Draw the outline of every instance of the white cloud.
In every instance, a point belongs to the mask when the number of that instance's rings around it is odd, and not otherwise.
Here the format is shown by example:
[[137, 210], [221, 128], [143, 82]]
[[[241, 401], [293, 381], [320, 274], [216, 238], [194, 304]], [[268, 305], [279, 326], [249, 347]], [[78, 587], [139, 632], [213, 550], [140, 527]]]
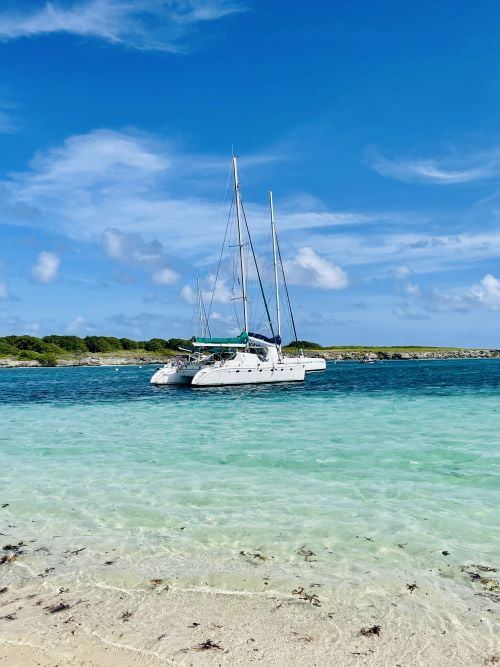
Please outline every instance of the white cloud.
[[455, 156], [439, 159], [431, 158], [421, 159], [396, 159], [392, 160], [385, 158], [376, 148], [372, 148], [367, 151], [368, 161], [371, 167], [381, 175], [388, 176], [407, 183], [425, 183], [443, 185], [465, 183], [488, 179], [500, 175], [500, 153], [498, 149], [459, 158]]
[[108, 256], [114, 259], [128, 263], [135, 263], [140, 264], [153, 265], [162, 259], [164, 251], [161, 243], [156, 240], [149, 242], [144, 241], [140, 234], [128, 233], [124, 233], [116, 229], [106, 229], [102, 236], [103, 245]]
[[468, 263], [474, 263], [498, 257], [500, 253], [500, 233], [495, 231], [479, 231], [475, 233], [448, 234], [390, 231], [383, 233], [373, 233], [369, 235], [353, 234], [329, 234], [319, 233], [309, 234], [304, 229], [300, 240], [305, 244], [320, 248], [323, 256], [329, 258], [335, 257], [336, 261], [343, 267], [362, 266], [366, 277], [371, 264], [373, 272], [380, 272], [379, 266], [384, 266], [384, 276], [388, 273], [386, 266], [394, 266], [400, 261], [419, 270], [418, 274], [447, 271], [463, 267]]
[[[500, 309], [500, 280], [490, 274], [486, 274], [478, 283], [468, 288], [442, 289], [435, 287], [427, 289], [413, 283], [406, 283], [405, 291], [409, 301], [398, 305], [392, 311], [402, 319], [422, 319], [425, 313], [469, 312], [475, 306], [480, 305], [492, 310]], [[419, 311], [412, 310], [411, 305], [420, 309]]]
[[39, 254], [36, 262], [32, 270], [32, 274], [36, 281], [43, 283], [49, 283], [54, 281], [59, 277], [60, 258], [55, 253], [43, 251]]
[[70, 3], [54, 2], [46, 2], [42, 8], [33, 10], [26, 8], [13, 12], [0, 12], [0, 39], [6, 40], [58, 33], [67, 33], [79, 36], [97, 38], [112, 44], [120, 44], [140, 50], [158, 50], [170, 52], [184, 51], [186, 38], [201, 25], [244, 10], [244, 6], [235, 0], [74, 0]]
[[305, 247], [300, 249], [295, 257], [284, 262], [285, 271], [289, 284], [299, 285], [327, 289], [342, 289], [347, 286], [348, 280], [346, 272], [341, 268], [322, 258], [310, 247]]
[[152, 275], [152, 280], [155, 284], [164, 285], [175, 284], [181, 275], [164, 264], [171, 262], [160, 241], [156, 240], [150, 241], [145, 241], [140, 234], [132, 233], [124, 233], [116, 229], [108, 229], [103, 232], [102, 240], [105, 250], [109, 257], [127, 264], [137, 264], [151, 269], [155, 269]]
[[66, 333], [74, 335], [84, 336], [94, 334], [96, 331], [96, 327], [92, 324], [87, 321], [83, 316], [78, 315], [69, 322], [66, 327]]
[[[233, 293], [227, 285], [227, 277], [219, 275], [216, 285], [215, 282], [215, 274], [211, 274], [203, 280], [202, 297], [208, 310], [210, 303], [215, 303], [228, 304], [233, 298]], [[192, 305], [197, 303], [197, 294], [191, 285], [185, 285], [182, 289], [180, 293], [181, 298], [187, 303]]]
[[407, 295], [412, 296], [418, 296], [421, 294], [421, 290], [419, 285], [415, 283], [408, 282], [405, 286], [405, 291]]
[[[226, 184], [229, 160], [183, 153], [170, 144], [133, 131], [121, 132], [97, 130], [84, 135], [70, 137], [63, 145], [36, 156], [24, 172], [13, 174], [0, 184], [5, 222], [39, 228], [75, 239], [95, 242], [101, 240], [110, 257], [119, 261], [139, 264], [151, 272], [166, 267], [175, 271], [178, 258], [187, 263], [194, 261], [200, 266], [211, 266], [218, 258], [230, 204], [219, 201]], [[456, 234], [412, 232], [408, 226], [436, 223], [433, 217], [403, 213], [366, 213], [326, 211], [320, 202], [303, 197], [302, 206], [317, 206], [318, 210], [297, 210], [293, 201], [282, 201], [276, 196], [276, 214], [283, 248], [287, 248], [291, 239], [295, 247], [321, 249], [321, 258], [344, 268], [369, 265], [412, 266], [420, 273], [446, 270], [500, 255], [500, 233], [489, 231]], [[259, 256], [269, 236], [269, 215], [267, 206], [246, 201], [246, 210]], [[242, 175], [252, 174], [252, 163], [259, 164], [272, 157], [263, 154], [242, 160]], [[376, 221], [385, 223], [366, 234], [356, 232], [361, 225], [369, 225]]]
[[181, 290], [180, 295], [183, 300], [187, 303], [193, 305], [196, 303], [196, 293], [194, 289], [193, 289], [191, 285], [185, 285]]
[[412, 274], [412, 270], [408, 266], [404, 265], [398, 265], [394, 270], [394, 275], [396, 279], [402, 279], [406, 278]]
[[170, 285], [174, 284], [179, 280], [180, 276], [178, 273], [167, 267], [158, 270], [153, 273], [152, 278], [153, 283], [160, 285]]
[[489, 308], [493, 310], [500, 308], [500, 280], [490, 274], [486, 274], [480, 281], [479, 283], [471, 287], [468, 294], [471, 298], [475, 299]]
[[[229, 204], [220, 202], [227, 180], [229, 159], [192, 155], [179, 152], [172, 145], [133, 131], [97, 130], [68, 138], [63, 145], [36, 155], [24, 172], [13, 174], [1, 184], [7, 195], [3, 208], [5, 218], [14, 224], [36, 225], [76, 239], [94, 240], [111, 230], [116, 233], [103, 238], [110, 255], [124, 254], [125, 239], [118, 234], [136, 234], [140, 231], [143, 237], [159, 239], [171, 252], [180, 253], [186, 259], [203, 249], [207, 254], [217, 252], [224, 234]], [[297, 212], [292, 202], [282, 202], [277, 198], [277, 216], [279, 228], [288, 233], [311, 228], [358, 225], [389, 219], [390, 214], [382, 214], [304, 210]], [[246, 202], [246, 209], [255, 239], [267, 237], [269, 233], [269, 213], [268, 206]], [[262, 153], [241, 159], [242, 175], [248, 174], [258, 165], [278, 159], [275, 154]], [[401, 215], [395, 212], [392, 219], [400, 220]], [[154, 248], [142, 248], [151, 254]], [[314, 200], [313, 205], [322, 206]]]

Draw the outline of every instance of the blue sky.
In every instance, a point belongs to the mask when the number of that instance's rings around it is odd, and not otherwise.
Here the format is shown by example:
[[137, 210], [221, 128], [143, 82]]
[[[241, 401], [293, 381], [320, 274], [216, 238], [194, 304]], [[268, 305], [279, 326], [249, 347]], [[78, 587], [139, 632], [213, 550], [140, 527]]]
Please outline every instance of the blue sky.
[[[424, 344], [497, 346], [500, 305], [500, 148], [499, 7], [497, 2], [319, 2], [244, 0], [69, 0], [2, 2], [0, 8], [0, 334], [97, 333], [143, 338], [192, 335], [192, 285], [198, 276], [209, 293], [229, 210], [225, 195], [232, 145], [240, 156], [241, 187], [258, 254], [264, 260], [269, 251], [267, 191], [273, 189], [282, 248], [300, 337], [335, 344]], [[223, 264], [222, 280], [216, 292], [212, 328], [220, 334], [235, 328], [228, 264]]]

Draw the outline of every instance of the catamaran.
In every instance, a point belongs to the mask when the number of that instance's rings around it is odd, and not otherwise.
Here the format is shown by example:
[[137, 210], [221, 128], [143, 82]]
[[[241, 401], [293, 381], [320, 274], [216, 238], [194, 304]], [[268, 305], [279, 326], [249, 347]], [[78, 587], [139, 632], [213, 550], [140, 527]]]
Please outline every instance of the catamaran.
[[[240, 335], [230, 338], [218, 338], [202, 335], [192, 340], [193, 350], [187, 351], [187, 356], [178, 357], [156, 371], [150, 382], [155, 385], [172, 384], [182, 384], [194, 386], [218, 386], [303, 381], [306, 371], [323, 370], [326, 366], [325, 359], [305, 357], [302, 353], [296, 357], [283, 356], [281, 345], [281, 321], [278, 270], [278, 254], [289, 307], [290, 302], [277, 238], [272, 197], [270, 192], [270, 203], [277, 327], [275, 335], [246, 219], [245, 225], [271, 333], [270, 337], [249, 331], [247, 280], [247, 268], [246, 264], [241, 195], [239, 186], [237, 158], [233, 156], [232, 163], [237, 231], [237, 244], [239, 259], [239, 282], [242, 291], [236, 298], [241, 301], [243, 330]], [[202, 294], [198, 284], [198, 303], [201, 323], [205, 319], [206, 328], [210, 334], [208, 319], [204, 310]], [[296, 340], [295, 325], [290, 307], [290, 315]]]

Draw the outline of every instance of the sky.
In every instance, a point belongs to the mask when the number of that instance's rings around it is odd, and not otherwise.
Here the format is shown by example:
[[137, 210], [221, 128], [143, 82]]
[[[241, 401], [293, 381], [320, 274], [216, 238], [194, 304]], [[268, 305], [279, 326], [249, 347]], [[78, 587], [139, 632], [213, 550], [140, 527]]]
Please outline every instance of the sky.
[[[193, 309], [197, 277], [206, 300], [210, 299], [232, 198], [228, 186], [232, 152], [238, 154], [242, 197], [267, 290], [271, 290], [268, 191], [273, 190], [277, 228], [299, 337], [325, 344], [499, 346], [500, 290], [500, 7], [495, 0], [440, 2], [271, 0], [1, 0], [0, 11], [0, 334], [101, 334], [136, 338], [187, 337], [197, 333]], [[211, 330], [218, 335], [233, 333], [241, 324], [229, 257], [223, 257], [211, 312]], [[255, 289], [255, 273], [250, 270], [252, 329], [262, 326]]]

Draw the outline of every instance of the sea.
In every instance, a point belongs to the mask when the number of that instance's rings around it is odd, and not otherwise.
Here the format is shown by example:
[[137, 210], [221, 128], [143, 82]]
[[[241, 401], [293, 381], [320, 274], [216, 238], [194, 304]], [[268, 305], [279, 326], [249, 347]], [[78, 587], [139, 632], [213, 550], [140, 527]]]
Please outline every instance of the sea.
[[430, 360], [328, 363], [326, 372], [308, 375], [304, 383], [219, 388], [153, 387], [149, 382], [154, 366], [4, 369], [0, 371], [0, 530], [3, 541], [30, 547], [20, 567], [8, 569], [10, 580], [49, 576], [51, 566], [74, 577], [87, 576], [100, 585], [111, 579], [125, 590], [145, 578], [163, 577], [181, 588], [246, 591], [271, 589], [290, 592], [300, 581], [329, 590], [402, 590], [414, 584], [464, 601], [484, 594], [486, 606], [495, 603], [495, 584], [481, 586], [478, 578], [500, 566], [500, 360]]

